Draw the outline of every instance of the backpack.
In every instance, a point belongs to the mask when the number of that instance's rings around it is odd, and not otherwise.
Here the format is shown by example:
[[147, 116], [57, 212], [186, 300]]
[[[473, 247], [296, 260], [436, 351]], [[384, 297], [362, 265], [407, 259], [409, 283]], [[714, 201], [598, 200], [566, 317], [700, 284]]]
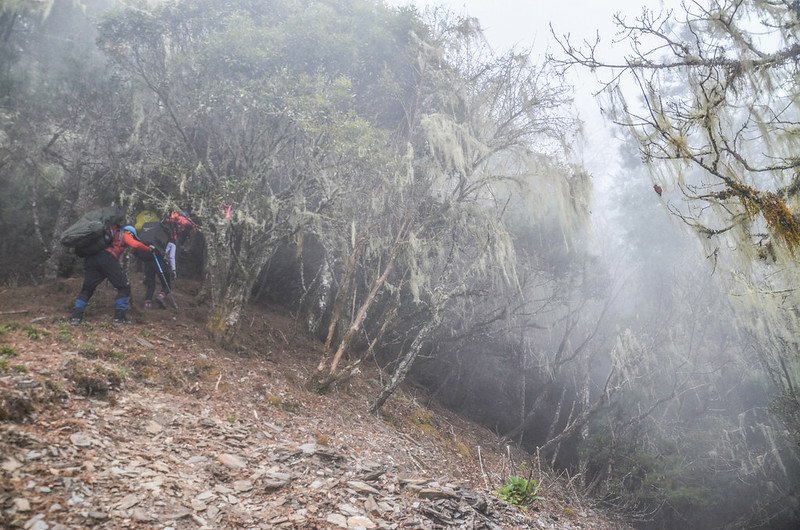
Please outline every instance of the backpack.
[[160, 220], [158, 215], [154, 212], [149, 210], [143, 210], [137, 214], [134, 225], [137, 231], [141, 231], [145, 223], [156, 222]]
[[[154, 246], [164, 253], [167, 245], [170, 240], [170, 234], [168, 229], [160, 222], [145, 222], [139, 230], [137, 239], [146, 245], [150, 245]], [[152, 255], [148, 252], [137, 251], [133, 252], [136, 257], [144, 261], [148, 261], [152, 260]]]
[[110, 206], [88, 212], [62, 233], [60, 241], [63, 246], [74, 249], [76, 255], [80, 257], [87, 257], [101, 252], [113, 243], [113, 236], [111, 232], [111, 226], [123, 224], [123, 217], [119, 208], [115, 206]]

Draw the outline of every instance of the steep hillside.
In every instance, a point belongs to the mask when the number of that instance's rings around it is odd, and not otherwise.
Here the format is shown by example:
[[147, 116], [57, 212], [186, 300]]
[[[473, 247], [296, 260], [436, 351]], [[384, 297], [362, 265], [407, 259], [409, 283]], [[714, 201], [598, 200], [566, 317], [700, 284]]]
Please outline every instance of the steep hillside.
[[[133, 311], [134, 326], [111, 325], [112, 290], [100, 288], [81, 327], [66, 325], [68, 309], [81, 281], [72, 279], [29, 288], [8, 288], [0, 291], [0, 524], [3, 528], [48, 529], [83, 528], [404, 528], [625, 528], [592, 509], [590, 500], [580, 498], [565, 478], [553, 478], [485, 430], [427, 402], [424, 393], [408, 388], [392, 399], [379, 418], [366, 413], [367, 404], [380, 388], [377, 368], [328, 396], [306, 392], [303, 383], [318, 361], [320, 345], [299, 333], [291, 318], [253, 307], [246, 320], [241, 344], [226, 350], [209, 341], [201, 325], [206, 308], [193, 304], [194, 285], [184, 282], [178, 286], [179, 311]], [[508, 474], [531, 476], [541, 482], [538, 499], [524, 512], [497, 499], [493, 494]]]

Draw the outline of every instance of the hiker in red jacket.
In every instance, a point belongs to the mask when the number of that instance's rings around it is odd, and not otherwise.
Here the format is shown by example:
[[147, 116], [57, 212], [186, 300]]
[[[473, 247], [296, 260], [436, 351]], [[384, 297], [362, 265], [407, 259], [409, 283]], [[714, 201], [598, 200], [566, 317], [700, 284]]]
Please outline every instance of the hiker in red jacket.
[[127, 277], [120, 264], [119, 259], [126, 247], [143, 252], [152, 252], [153, 248], [142, 243], [136, 239], [137, 233], [135, 228], [131, 226], [125, 226], [121, 229], [116, 225], [112, 225], [110, 232], [111, 243], [107, 248], [84, 258], [84, 280], [82, 288], [74, 303], [70, 323], [75, 326], [81, 323], [85, 309], [96, 288], [107, 278], [116, 290], [114, 324], [123, 324], [129, 322], [126, 315], [129, 307], [131, 291], [130, 284]]
[[171, 279], [177, 279], [176, 253], [177, 245], [183, 244], [190, 234], [197, 230], [197, 225], [190, 219], [189, 214], [184, 211], [172, 211], [163, 219], [162, 224], [170, 231], [170, 240], [165, 249], [165, 256], [170, 266], [171, 272]]

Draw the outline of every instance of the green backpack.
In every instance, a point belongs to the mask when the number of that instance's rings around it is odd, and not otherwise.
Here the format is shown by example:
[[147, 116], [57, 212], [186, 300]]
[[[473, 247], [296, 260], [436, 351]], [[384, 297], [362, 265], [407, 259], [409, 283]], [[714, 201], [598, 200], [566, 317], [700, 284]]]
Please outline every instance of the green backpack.
[[113, 243], [113, 237], [110, 230], [112, 225], [121, 225], [124, 219], [121, 210], [116, 206], [110, 206], [88, 212], [62, 233], [60, 241], [63, 246], [74, 249], [75, 253], [80, 257], [86, 257], [99, 253]]

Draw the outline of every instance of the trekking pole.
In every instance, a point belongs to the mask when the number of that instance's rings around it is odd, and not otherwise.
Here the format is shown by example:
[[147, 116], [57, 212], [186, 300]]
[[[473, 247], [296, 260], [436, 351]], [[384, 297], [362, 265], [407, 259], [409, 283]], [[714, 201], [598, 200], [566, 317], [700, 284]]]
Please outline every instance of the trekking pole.
[[163, 270], [157, 255], [153, 252], [153, 257], [161, 279], [162, 287], [166, 289], [165, 293], [169, 299], [174, 308], [178, 309], [177, 303], [173, 295], [170, 287], [166, 280]]

